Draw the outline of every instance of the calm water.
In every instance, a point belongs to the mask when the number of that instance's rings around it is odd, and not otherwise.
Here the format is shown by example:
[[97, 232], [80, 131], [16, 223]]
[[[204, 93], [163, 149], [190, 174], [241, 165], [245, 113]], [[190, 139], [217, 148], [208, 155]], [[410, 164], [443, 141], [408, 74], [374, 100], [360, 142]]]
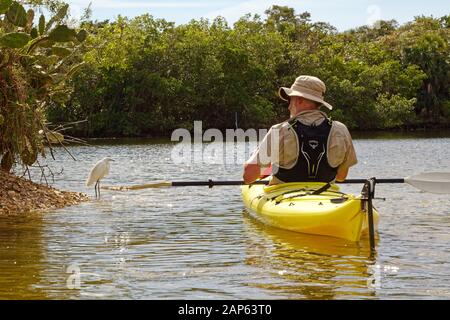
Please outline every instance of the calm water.
[[[244, 212], [239, 187], [149, 189], [132, 192], [103, 191], [102, 199], [46, 213], [12, 217], [0, 217], [0, 299], [37, 299], [223, 299], [233, 298], [262, 299], [423, 299], [427, 298], [450, 299], [450, 196], [425, 194], [407, 185], [377, 185], [377, 195], [388, 200], [375, 202], [381, 214], [377, 256], [369, 258], [367, 240], [353, 243], [331, 238], [296, 234], [267, 227], [255, 221]], [[74, 162], [60, 150], [56, 150], [57, 162], [48, 161], [55, 172], [55, 187], [94, 194], [83, 185], [92, 164], [107, 155], [116, 159], [104, 184], [138, 184], [161, 179], [187, 180], [204, 179], [240, 179], [242, 164], [173, 165], [171, 158], [172, 144], [132, 143], [123, 144], [119, 142], [86, 147], [69, 147], [78, 161]], [[360, 163], [351, 171], [350, 178], [369, 177], [401, 177], [428, 171], [450, 171], [450, 138], [403, 138], [394, 140], [390, 137], [381, 139], [359, 139], [355, 141]], [[343, 186], [344, 191], [359, 193], [361, 186]], [[56, 174], [63, 167], [63, 174]]]

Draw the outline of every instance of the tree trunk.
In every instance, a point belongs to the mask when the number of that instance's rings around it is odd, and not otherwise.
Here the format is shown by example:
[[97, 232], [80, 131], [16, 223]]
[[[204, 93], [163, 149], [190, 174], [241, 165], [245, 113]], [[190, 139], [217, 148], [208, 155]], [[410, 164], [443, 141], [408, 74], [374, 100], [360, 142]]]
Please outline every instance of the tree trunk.
[[8, 173], [10, 172], [14, 163], [14, 158], [10, 151], [7, 151], [2, 157], [0, 165], [0, 169]]

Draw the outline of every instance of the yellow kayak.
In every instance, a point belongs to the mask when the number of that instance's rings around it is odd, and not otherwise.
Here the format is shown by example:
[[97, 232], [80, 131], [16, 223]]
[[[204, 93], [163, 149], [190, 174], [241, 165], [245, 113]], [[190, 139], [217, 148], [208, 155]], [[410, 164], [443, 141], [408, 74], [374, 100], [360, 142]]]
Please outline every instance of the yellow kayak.
[[[242, 186], [242, 193], [244, 204], [251, 215], [267, 225], [296, 232], [329, 236], [354, 241], [359, 241], [362, 234], [368, 231], [367, 214], [365, 207], [365, 201], [361, 201], [361, 196], [357, 196], [340, 192], [339, 187], [333, 184], [327, 190], [318, 194], [313, 194], [313, 192], [323, 187], [325, 183], [308, 182], [306, 183], [289, 183], [271, 186], [260, 185]], [[374, 209], [374, 223], [376, 228], [379, 218], [379, 213]]]

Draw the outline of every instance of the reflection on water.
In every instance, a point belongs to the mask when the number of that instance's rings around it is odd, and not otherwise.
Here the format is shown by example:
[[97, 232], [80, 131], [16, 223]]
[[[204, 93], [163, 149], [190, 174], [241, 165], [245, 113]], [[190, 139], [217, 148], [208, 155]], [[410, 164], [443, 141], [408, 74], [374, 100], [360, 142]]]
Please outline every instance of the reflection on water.
[[39, 214], [31, 216], [0, 217], [0, 255], [1, 259], [0, 278], [1, 284], [0, 295], [0, 299], [11, 299], [19, 297], [26, 299], [37, 299], [46, 298], [46, 293], [36, 286], [44, 275], [46, 266], [45, 259], [45, 254], [43, 246], [42, 220]]
[[375, 259], [370, 257], [370, 248], [365, 240], [358, 243], [349, 242], [344, 240], [305, 234], [299, 234], [266, 226], [252, 219], [250, 215], [244, 214], [246, 230], [249, 234], [246, 264], [266, 270], [271, 279], [261, 279], [249, 285], [271, 291], [276, 295], [288, 298], [323, 299], [333, 299], [352, 298], [353, 296], [369, 298], [376, 295], [368, 284], [368, 280], [374, 275], [367, 269], [374, 263]]
[[[128, 192], [102, 191], [102, 199], [41, 214], [0, 217], [0, 299], [144, 299], [278, 299], [309, 299], [450, 298], [450, 203], [448, 195], [429, 195], [405, 185], [377, 185], [377, 196], [388, 198], [385, 202], [375, 202], [381, 214], [377, 255], [370, 257], [367, 239], [356, 243], [326, 237], [302, 235], [267, 227], [244, 214], [239, 187], [219, 187], [210, 189], [203, 187], [150, 189]], [[48, 162], [57, 173], [64, 167], [62, 174], [55, 176], [55, 187], [94, 194], [83, 185], [90, 168], [99, 159], [111, 155], [115, 161], [104, 184], [140, 184], [155, 180], [241, 179], [242, 164], [228, 161], [225, 166], [216, 163], [173, 165], [170, 157], [173, 144], [128, 141], [124, 144], [116, 141], [92, 146], [71, 146], [70, 151], [79, 160], [75, 163], [61, 150], [55, 149], [57, 160]], [[352, 169], [350, 178], [372, 177], [385, 178], [403, 177], [427, 171], [450, 171], [450, 138], [433, 139], [359, 139], [354, 142], [360, 163]], [[358, 193], [362, 186], [343, 186], [343, 191]]]

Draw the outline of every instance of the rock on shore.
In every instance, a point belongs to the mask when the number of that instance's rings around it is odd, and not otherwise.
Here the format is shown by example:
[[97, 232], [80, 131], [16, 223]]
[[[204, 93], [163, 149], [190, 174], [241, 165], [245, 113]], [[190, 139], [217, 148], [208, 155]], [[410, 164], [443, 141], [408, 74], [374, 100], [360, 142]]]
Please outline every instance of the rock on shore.
[[42, 211], [59, 208], [80, 203], [89, 199], [85, 194], [58, 190], [52, 187], [35, 183], [26, 179], [18, 177], [14, 175], [0, 171], [0, 214], [19, 214], [37, 211]]

